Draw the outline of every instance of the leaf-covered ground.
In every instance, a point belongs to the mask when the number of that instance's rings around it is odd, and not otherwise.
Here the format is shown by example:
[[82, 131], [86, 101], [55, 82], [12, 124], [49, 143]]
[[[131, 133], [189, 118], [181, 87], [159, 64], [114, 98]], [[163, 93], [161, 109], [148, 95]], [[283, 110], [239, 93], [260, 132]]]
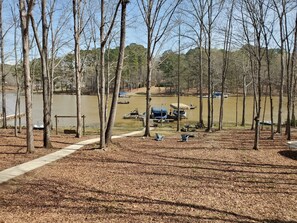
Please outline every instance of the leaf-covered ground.
[[[262, 132], [259, 151], [252, 150], [254, 133], [248, 130], [229, 130], [211, 133], [206, 133], [201, 130], [186, 142], [180, 142], [180, 134], [165, 137], [164, 141], [158, 142], [151, 138], [135, 137], [113, 140], [114, 144], [106, 151], [94, 150], [97, 145], [91, 145], [67, 157], [0, 185], [0, 222], [270, 222], [297, 223], [297, 151], [291, 151], [287, 149], [285, 137], [276, 136], [274, 140], [268, 140], [269, 132]], [[16, 152], [15, 145], [20, 149], [23, 144], [24, 138], [5, 137], [7, 141], [3, 142], [1, 135], [0, 156], [2, 169], [32, 158], [25, 154]], [[56, 148], [64, 147], [78, 139], [67, 136], [55, 137]], [[39, 156], [44, 149], [39, 148], [34, 156]], [[8, 146], [12, 152], [8, 153]], [[293, 137], [297, 138], [294, 132]]]

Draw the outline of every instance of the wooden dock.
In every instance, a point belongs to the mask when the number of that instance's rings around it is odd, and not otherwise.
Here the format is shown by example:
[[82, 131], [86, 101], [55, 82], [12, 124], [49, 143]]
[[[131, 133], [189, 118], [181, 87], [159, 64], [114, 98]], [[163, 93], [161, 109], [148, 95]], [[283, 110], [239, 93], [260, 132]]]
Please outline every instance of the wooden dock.
[[[15, 117], [14, 113], [13, 115], [8, 115], [6, 116], [7, 122], [9, 120], [13, 120]], [[22, 117], [26, 116], [25, 115], [25, 113], [21, 113], [20, 116], [18, 113], [17, 118]], [[0, 121], [4, 120], [3, 119], [3, 117], [1, 114], [0, 116]]]

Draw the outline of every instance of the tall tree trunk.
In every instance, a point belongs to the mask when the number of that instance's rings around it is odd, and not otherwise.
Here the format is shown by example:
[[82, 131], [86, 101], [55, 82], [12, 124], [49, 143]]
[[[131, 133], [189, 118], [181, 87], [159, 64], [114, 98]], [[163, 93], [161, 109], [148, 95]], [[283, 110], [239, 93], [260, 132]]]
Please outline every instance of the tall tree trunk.
[[199, 124], [202, 128], [204, 126], [203, 115], [203, 61], [202, 54], [203, 56], [202, 41], [202, 31], [203, 29], [201, 25], [200, 29], [199, 46], [199, 92], [200, 90], [199, 95]]
[[[50, 18], [51, 40], [51, 50], [50, 54], [51, 60], [50, 67], [48, 64], [48, 69], [49, 87], [49, 110], [50, 118], [52, 115], [53, 98], [54, 90], [54, 81], [55, 63], [55, 55], [56, 45], [56, 41], [53, 28], [53, 11], [56, 0], [54, 0], [52, 3], [50, 15], [49, 14]], [[51, 118], [50, 119], [51, 121]]]
[[255, 128], [255, 124], [256, 118], [255, 120], [257, 108], [257, 97], [256, 88], [255, 71], [255, 67], [254, 62], [252, 58], [252, 55], [250, 55], [251, 67], [252, 75], [252, 79], [253, 95], [253, 110], [252, 121], [251, 130], [254, 130]]
[[233, 14], [234, 0], [233, 0], [231, 4], [231, 9], [230, 9], [228, 21], [227, 26], [225, 33], [224, 49], [223, 60], [222, 74], [221, 93], [220, 109], [219, 120], [219, 130], [222, 130], [223, 128], [223, 119], [224, 103], [225, 85], [226, 79], [229, 63], [229, 59], [231, 43], [232, 25], [232, 18]]
[[180, 27], [180, 23], [179, 25], [179, 29], [178, 46], [178, 56], [177, 73], [178, 77], [177, 78], [177, 87], [178, 99], [177, 104], [178, 102], [177, 107], [177, 115], [178, 113], [177, 120], [177, 132], [180, 132], [180, 122], [181, 118], [180, 111], [180, 62], [181, 46], [181, 38], [180, 31], [181, 33]]
[[42, 54], [41, 58], [42, 62], [42, 77], [43, 83], [43, 121], [44, 125], [43, 136], [43, 144], [45, 148], [50, 148], [52, 147], [50, 138], [51, 128], [51, 124], [50, 103], [50, 97], [49, 93], [50, 89], [49, 81], [48, 60], [48, 26], [46, 18], [46, 0], [42, 0], [42, 32], [43, 32], [42, 37]]
[[146, 88], [146, 110], [145, 131], [144, 136], [149, 137], [150, 137], [150, 118], [151, 100], [151, 84], [152, 66], [152, 58], [150, 54], [151, 54], [150, 50], [151, 50], [150, 44], [148, 44], [147, 54], [148, 52], [147, 59], [147, 71]]
[[[257, 77], [258, 81], [257, 85], [258, 89], [258, 101], [255, 103], [257, 104], [256, 109], [255, 126], [255, 136], [254, 145], [253, 149], [258, 150], [259, 148], [260, 129], [259, 120], [260, 122], [261, 104], [261, 61], [259, 60], [258, 59]], [[258, 47], [260, 48], [260, 46]], [[258, 50], [260, 51], [260, 49]]]
[[242, 91], [243, 89], [243, 94], [242, 109], [242, 117], [241, 126], [245, 126], [245, 121], [246, 105], [246, 101], [247, 91], [246, 78], [246, 74], [244, 71], [243, 78], [243, 82], [242, 87], [243, 87]]
[[16, 84], [17, 89], [16, 94], [15, 110], [14, 129], [15, 136], [17, 137], [19, 132], [21, 132], [21, 128], [20, 101], [20, 79], [18, 69], [18, 62], [17, 43], [17, 28], [18, 30], [17, 23], [17, 15], [16, 15], [14, 10], [12, 10], [13, 19], [14, 23], [14, 49], [15, 63], [14, 68]]
[[[107, 107], [108, 108], [110, 93], [110, 81], [111, 83], [110, 76], [110, 51], [111, 51], [110, 47], [112, 39], [111, 37], [108, 42], [107, 51], [107, 56], [106, 69], [107, 67], [106, 76], [106, 91], [105, 89], [106, 93], [105, 100], [106, 116], [105, 120], [106, 122], [108, 121], [107, 118], [108, 118], [107, 115], [108, 111]], [[104, 137], [107, 139], [107, 136]]]
[[76, 106], [77, 122], [77, 126], [76, 137], [79, 138], [81, 137], [81, 109], [81, 70], [80, 49], [80, 42], [81, 24], [80, 19], [81, 21], [81, 0], [73, 0], [73, 8], [74, 28], [74, 33], [75, 45], [74, 49], [75, 57], [75, 70], [76, 90]]
[[105, 23], [105, 1], [101, 0], [101, 14], [100, 35], [100, 59], [99, 63], [100, 67], [100, 72], [97, 68], [96, 70], [97, 76], [97, 90], [98, 106], [100, 122], [100, 149], [104, 149], [106, 146], [106, 138], [105, 134], [106, 132], [106, 109], [107, 111], [105, 100], [105, 89], [106, 85], [105, 74], [105, 46], [112, 30], [114, 25], [115, 20], [118, 12], [119, 7], [122, 2], [122, 0], [118, 0], [116, 8], [112, 18], [112, 20], [108, 30], [106, 34], [105, 35], [105, 30], [104, 28], [106, 24]]
[[212, 130], [212, 118], [211, 113], [212, 115], [212, 109], [211, 105], [212, 105], [211, 101], [213, 97], [212, 87], [212, 83], [211, 66], [211, 35], [209, 30], [208, 32], [208, 42], [207, 59], [207, 69], [208, 87], [208, 97], [207, 104], [208, 108], [207, 123], [207, 127], [206, 131], [211, 132]]
[[104, 0], [101, 0], [101, 15], [100, 36], [100, 64], [99, 85], [99, 93], [100, 97], [99, 106], [100, 126], [100, 149], [104, 149], [105, 147], [105, 133], [106, 129], [105, 128], [106, 125], [105, 120], [106, 115], [105, 114], [106, 109], [105, 108], [105, 73], [105, 45], [104, 38], [105, 14], [105, 10], [104, 6], [105, 2]]
[[106, 131], [106, 143], [109, 144], [111, 140], [112, 133], [112, 129], [114, 125], [116, 115], [117, 105], [120, 87], [122, 70], [123, 70], [123, 65], [125, 50], [126, 27], [126, 10], [127, 4], [130, 1], [126, 0], [122, 0], [121, 24], [120, 45], [119, 54], [116, 71], [114, 86], [115, 86], [113, 94], [112, 102], [110, 112], [108, 123]]
[[32, 116], [32, 82], [30, 74], [29, 53], [29, 29], [30, 15], [32, 12], [33, 7], [36, 1], [32, 0], [28, 1], [27, 10], [26, 8], [26, 4], [24, 0], [19, 0], [20, 15], [22, 35], [23, 55], [23, 61], [24, 81], [25, 93], [26, 115], [26, 130], [27, 152], [31, 153], [35, 151], [34, 144], [33, 125]]
[[296, 127], [295, 107], [296, 90], [297, 80], [296, 73], [297, 55], [297, 17], [296, 15], [295, 22], [295, 30], [294, 45], [291, 60], [291, 72], [293, 73], [294, 83], [292, 93], [292, 120], [294, 124], [293, 126]]
[[34, 20], [33, 16], [31, 16], [31, 20], [32, 26], [34, 33], [35, 38], [38, 48], [41, 59], [42, 86], [43, 86], [42, 94], [43, 96], [43, 123], [44, 127], [43, 132], [43, 146], [46, 148], [52, 148], [51, 139], [50, 140], [51, 126], [51, 117], [50, 102], [51, 104], [50, 95], [50, 85], [49, 78], [48, 55], [48, 26], [46, 17], [47, 15], [46, 9], [47, 1], [45, 0], [41, 2], [41, 8], [42, 30], [42, 44], [39, 39], [37, 27]]
[[273, 139], [274, 139], [274, 128], [273, 107], [273, 99], [272, 88], [271, 71], [271, 61], [269, 57], [269, 47], [268, 49], [269, 44], [265, 27], [263, 27], [264, 33], [265, 51], [267, 67], [268, 81], [269, 92], [270, 110], [270, 119], [271, 123], [270, 134], [270, 138]]
[[[150, 26], [147, 26], [147, 33], [148, 31], [147, 38], [147, 68], [146, 87], [146, 110], [145, 131], [144, 136], [149, 137], [150, 137], [150, 119], [151, 99], [151, 86], [152, 66], [152, 42], [152, 33], [153, 31]], [[147, 15], [147, 24], [151, 24], [151, 13], [150, 11]]]
[[6, 86], [5, 88], [6, 82], [6, 75], [4, 72], [4, 65], [5, 61], [4, 54], [4, 44], [3, 25], [2, 14], [3, 4], [3, 0], [0, 0], [0, 48], [1, 66], [2, 85], [2, 115], [3, 119], [2, 124], [3, 124], [3, 128], [7, 128], [7, 121], [6, 102]]
[[[259, 149], [260, 129], [260, 118], [261, 110], [262, 90], [261, 71], [262, 64], [261, 61], [262, 60], [261, 51], [261, 26], [259, 29], [255, 29], [256, 31], [257, 49], [256, 57], [257, 61], [257, 87], [258, 99], [256, 108], [255, 127], [255, 136], [254, 145], [253, 149], [257, 150]], [[260, 4], [260, 10], [262, 10], [262, 4]]]
[[[141, 11], [142, 16], [146, 25], [147, 31], [147, 66], [146, 89], [146, 110], [145, 131], [144, 136], [149, 137], [150, 135], [150, 118], [151, 96], [151, 83], [152, 73], [153, 57], [157, 46], [160, 42], [168, 30], [169, 24], [175, 11], [177, 7], [181, 1], [179, 0], [174, 2], [165, 0], [145, 0], [147, 1], [141, 0], [137, 0], [137, 3]], [[163, 9], [165, 5], [170, 7], [166, 9]], [[160, 11], [164, 12], [162, 16], [160, 15]], [[172, 3], [168, 5], [167, 3]]]
[[281, 54], [280, 62], [281, 64], [280, 79], [279, 98], [278, 113], [277, 131], [277, 133], [281, 133], [282, 117], [282, 110], [283, 98], [284, 80], [284, 49], [283, 32], [283, 18], [282, 16], [278, 19], [280, 19], [279, 23], [280, 31], [280, 39], [281, 37], [280, 45], [280, 56]]
[[293, 100], [292, 102], [293, 86], [294, 66], [294, 61], [296, 56], [297, 44], [297, 14], [295, 18], [295, 23], [294, 42], [292, 57], [290, 54], [291, 50], [290, 49], [288, 35], [288, 28], [287, 15], [285, 15], [285, 28], [287, 47], [287, 65], [286, 69], [287, 75], [287, 96], [288, 100], [287, 105], [287, 124], [286, 126], [287, 140], [291, 140], [291, 116], [292, 108]]

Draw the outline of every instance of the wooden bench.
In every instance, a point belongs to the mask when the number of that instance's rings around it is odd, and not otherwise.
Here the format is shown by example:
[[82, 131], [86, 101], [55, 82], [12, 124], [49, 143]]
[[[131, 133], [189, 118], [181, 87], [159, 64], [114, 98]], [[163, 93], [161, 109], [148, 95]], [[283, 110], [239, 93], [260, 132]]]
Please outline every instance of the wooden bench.
[[76, 134], [76, 130], [70, 129], [64, 129], [64, 134]]

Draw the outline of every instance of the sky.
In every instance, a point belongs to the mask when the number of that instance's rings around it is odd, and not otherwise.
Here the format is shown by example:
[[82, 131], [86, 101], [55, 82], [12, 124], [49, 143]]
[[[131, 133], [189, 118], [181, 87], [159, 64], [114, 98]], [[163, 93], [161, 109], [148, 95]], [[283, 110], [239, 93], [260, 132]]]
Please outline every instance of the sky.
[[[138, 7], [135, 1], [136, 0], [132, 0], [130, 4], [128, 4], [127, 11], [127, 30], [126, 45], [133, 43], [141, 44], [146, 46], [146, 31], [145, 27], [142, 23], [143, 20], [141, 16], [138, 12]], [[13, 22], [12, 17], [12, 10], [15, 10], [15, 15], [19, 16], [19, 12], [17, 7], [18, 0], [7, 0], [3, 2], [3, 29], [6, 33], [4, 41], [4, 45], [6, 54], [6, 63], [14, 63], [15, 59], [14, 58], [14, 27], [12, 27]], [[68, 22], [64, 25], [64, 30], [59, 33], [59, 37], [61, 38], [61, 41], [66, 40], [73, 39], [73, 30], [72, 7], [72, 0], [66, 0], [61, 1], [57, 0], [57, 7], [54, 16], [54, 26], [58, 26], [63, 20], [68, 18]], [[60, 53], [61, 55], [69, 53], [73, 50], [73, 41], [70, 41], [70, 43], [66, 44], [61, 48]], [[20, 28], [18, 28], [17, 32], [18, 50], [19, 56], [20, 58], [21, 46], [21, 37]], [[97, 5], [92, 8], [93, 11], [97, 11], [97, 13], [93, 12], [93, 17], [100, 19], [100, 14], [98, 13], [100, 10]], [[35, 21], [36, 19], [37, 23], [40, 16], [35, 13], [39, 13], [39, 7], [37, 4], [34, 9]], [[36, 48], [31, 51], [32, 58], [39, 53]], [[85, 41], [82, 41], [82, 49], [87, 48], [84, 45]], [[119, 41], [113, 41], [114, 45], [119, 45]], [[97, 34], [97, 45], [99, 41], [99, 34]], [[90, 32], [86, 31], [86, 35], [90, 35]], [[90, 1], [99, 2], [98, 0], [88, 0]], [[32, 30], [31, 32], [32, 36], [33, 34]]]
[[[57, 6], [54, 15], [54, 26], [56, 27], [64, 21], [68, 19], [64, 27], [57, 36], [59, 37], [61, 43], [64, 42], [59, 51], [59, 55], [65, 55], [73, 50], [73, 41], [68, 42], [73, 38], [73, 29], [72, 8], [71, 10], [72, 0], [57, 0]], [[133, 43], [140, 44], [146, 46], [147, 38], [147, 34], [143, 19], [137, 4], [137, 0], [131, 0], [127, 7], [127, 30], [126, 45]], [[3, 19], [4, 33], [6, 33], [5, 40], [4, 38], [6, 57], [6, 63], [14, 63], [14, 55], [13, 51], [14, 47], [13, 37], [14, 29], [12, 26], [12, 12], [13, 8], [18, 18], [19, 14], [17, 6], [18, 0], [7, 0], [3, 2]], [[225, 14], [222, 12], [220, 17], [217, 20], [216, 28], [213, 33], [213, 47], [218, 48], [222, 47], [222, 36], [218, 30], [224, 23], [226, 21]], [[86, 14], [91, 13], [93, 18], [100, 19], [100, 7], [98, 4], [99, 0], [88, 0], [88, 7], [86, 10]], [[171, 34], [171, 38], [166, 40], [161, 51], [167, 50], [171, 50], [175, 51], [177, 48], [177, 28], [175, 28]], [[188, 22], [194, 22], [190, 15], [185, 15], [184, 21], [181, 25], [182, 35], [195, 35], [190, 32], [186, 24]], [[17, 46], [19, 57], [21, 56], [21, 40], [20, 29], [18, 29], [18, 46]], [[34, 16], [38, 22], [40, 16], [39, 11], [39, 5], [35, 5], [34, 12]], [[234, 33], [238, 34], [243, 33], [241, 26], [234, 26]], [[193, 48], [193, 45], [189, 44], [189, 39], [185, 38], [182, 38], [182, 45], [186, 45]], [[35, 47], [31, 52], [31, 57], [38, 57], [38, 51]], [[90, 36], [91, 31], [90, 26], [86, 26], [85, 36]], [[98, 46], [99, 34], [98, 27], [96, 36], [97, 42], [97, 48]], [[118, 39], [113, 42], [113, 46], [118, 46], [119, 42]], [[86, 49], [85, 45], [86, 41], [82, 41], [82, 48]], [[114, 7], [114, 3], [109, 6]], [[169, 3], [175, 1], [174, 0], [169, 1]], [[52, 0], [48, 0], [49, 4]], [[118, 23], [116, 27], [120, 27]], [[275, 43], [273, 47], [277, 47]], [[110, 17], [107, 14], [107, 19]], [[108, 13], [108, 6], [106, 10]], [[277, 33], [277, 26], [275, 30]], [[93, 43], [90, 47], [94, 46]], [[110, 0], [109, 3], [114, 0]], [[293, 11], [292, 15], [295, 15]]]
[[[127, 7], [127, 18], [126, 41], [126, 45], [130, 45], [132, 43], [140, 44], [146, 46], [147, 44], [147, 33], [145, 25], [136, 0], [131, 0]], [[57, 6], [54, 15], [54, 26], [58, 26], [63, 21], [68, 18], [68, 22], [65, 25], [63, 30], [58, 35], [61, 41], [71, 39], [73, 39], [73, 33], [72, 4], [72, 0], [62, 0], [64, 1], [57, 0]], [[12, 15], [11, 8], [15, 8], [15, 12], [18, 16], [17, 0], [5, 0], [3, 10], [4, 18], [3, 17], [4, 24], [4, 30], [7, 30], [12, 25]], [[14, 63], [15, 59], [14, 58], [13, 47], [14, 43], [13, 38], [14, 28], [12, 27], [7, 33], [5, 37], [5, 50], [7, 53], [6, 63]], [[97, 18], [99, 24], [100, 16], [99, 12], [100, 8], [98, 5], [99, 0], [88, 0], [89, 7], [84, 14], [91, 13], [93, 18]], [[67, 44], [63, 45], [58, 55], [64, 55], [72, 51], [73, 51], [73, 41], [71, 41]], [[33, 13], [36, 23], [40, 18], [40, 6], [36, 4]], [[164, 48], [171, 49], [176, 46], [177, 38], [174, 40], [167, 40]], [[18, 29], [18, 47], [19, 58], [20, 58], [21, 46], [21, 38], [20, 29]], [[31, 57], [38, 57], [38, 51], [36, 47], [31, 50]], [[119, 37], [117, 40], [113, 41], [113, 46], [119, 46]], [[97, 27], [97, 32], [96, 36], [97, 40], [97, 48], [99, 41], [99, 32]], [[86, 29], [86, 35], [90, 35], [90, 25]], [[82, 41], [81, 48], [86, 50], [85, 41]], [[119, 23], [117, 23], [117, 28], [119, 31]], [[92, 43], [90, 47], [91, 48], [95, 47]], [[108, 13], [106, 17], [108, 19], [110, 15]], [[108, 11], [108, 6], [106, 6], [106, 11]], [[33, 35], [32, 30], [30, 35]], [[120, 35], [117, 32], [117, 37]], [[48, 0], [49, 5], [50, 0]], [[40, 34], [39, 38], [41, 38]]]

